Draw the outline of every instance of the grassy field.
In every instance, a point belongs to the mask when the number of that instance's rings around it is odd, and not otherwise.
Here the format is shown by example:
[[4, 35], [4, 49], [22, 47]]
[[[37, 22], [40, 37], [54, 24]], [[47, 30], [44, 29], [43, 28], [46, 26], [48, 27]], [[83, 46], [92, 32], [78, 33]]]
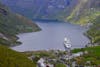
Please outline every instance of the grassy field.
[[18, 52], [14, 51], [7, 47], [3, 46], [0, 45], [0, 67], [36, 67], [35, 63], [34, 63], [30, 60], [27, 58], [27, 56]]

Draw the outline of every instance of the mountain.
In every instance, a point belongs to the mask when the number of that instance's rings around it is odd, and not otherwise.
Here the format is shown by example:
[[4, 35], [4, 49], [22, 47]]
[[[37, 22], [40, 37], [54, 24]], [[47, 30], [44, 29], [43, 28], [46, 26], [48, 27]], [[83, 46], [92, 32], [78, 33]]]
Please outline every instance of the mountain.
[[40, 30], [40, 28], [34, 23], [30, 20], [21, 15], [17, 14], [14, 13], [9, 10], [8, 7], [7, 7], [4, 5], [0, 3], [0, 44], [2, 44], [8, 46], [12, 46], [22, 43], [17, 41], [18, 39], [18, 37], [16, 35], [20, 33], [29, 32]]
[[[71, 10], [72, 10], [73, 7], [71, 7], [73, 6], [69, 4], [71, 4], [75, 5], [77, 2], [78, 1], [70, 0], [1, 0], [1, 2], [5, 4], [11, 8], [11, 10], [18, 13], [28, 17], [32, 19], [48, 19], [55, 20], [53, 19], [57, 20], [61, 20], [68, 15], [69, 15], [70, 11]], [[67, 8], [71, 8], [72, 9], [69, 9]]]
[[[96, 17], [100, 16], [100, 1], [98, 0], [77, 0], [78, 2], [78, 3], [74, 8], [70, 14], [67, 18], [66, 20], [69, 21], [79, 24], [84, 25], [90, 22], [95, 19], [96, 19]], [[93, 6], [93, 4], [94, 4], [94, 5]]]
[[[10, 7], [12, 11], [13, 11], [28, 17], [31, 19], [47, 19], [56, 20], [67, 21], [76, 22], [78, 24], [85, 24], [85, 22], [89, 22], [89, 18], [92, 19], [98, 14], [99, 14], [100, 10], [99, 12], [100, 8], [99, 9], [100, 4], [100, 1], [98, 0], [41, 0], [43, 1], [39, 0], [1, 0], [1, 2], [2, 2]], [[88, 15], [90, 16], [87, 16]], [[86, 16], [88, 17], [85, 17]], [[90, 17], [91, 16], [93, 17]], [[84, 17], [86, 18], [83, 18]]]
[[36, 67], [36, 64], [32, 62], [32, 61], [27, 58], [27, 56], [18, 52], [14, 51], [7, 47], [3, 46], [0, 45], [0, 67]]
[[85, 25], [90, 26], [90, 29], [88, 30], [86, 35], [88, 36], [91, 41], [91, 42], [93, 45], [97, 44], [95, 45], [99, 44], [100, 46], [100, 18], [99, 20], [100, 16], [100, 0], [77, 0], [78, 2], [78, 3], [74, 8], [70, 14], [67, 18], [66, 20], [74, 23], [77, 24]]

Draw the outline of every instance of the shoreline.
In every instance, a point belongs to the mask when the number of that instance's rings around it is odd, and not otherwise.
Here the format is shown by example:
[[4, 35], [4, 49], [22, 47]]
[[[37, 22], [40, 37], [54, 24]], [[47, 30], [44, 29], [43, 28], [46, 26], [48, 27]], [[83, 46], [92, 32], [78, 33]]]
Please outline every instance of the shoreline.
[[[85, 30], [86, 28], [84, 26], [83, 28], [84, 32], [82, 31], [83, 32], [82, 35], [83, 36], [90, 41], [84, 34], [87, 30]], [[76, 48], [75, 45], [72, 49], [80, 48], [84, 48], [85, 46], [86, 45], [88, 44], [88, 43], [86, 44], [85, 43], [83, 47], [77, 46]], [[32, 32], [29, 32], [25, 33], [21, 33], [16, 36], [29, 33], [34, 33]], [[70, 26], [75, 25], [75, 27], [79, 26], [77, 27], [83, 27], [81, 26], [79, 25], [73, 24]], [[29, 51], [27, 50], [23, 50], [22, 48], [22, 51], [20, 50], [17, 51], [23, 52], [24, 51]], [[31, 49], [33, 50], [28, 50], [30, 51], [39, 50], [37, 49]], [[52, 50], [50, 49], [39, 49], [42, 50]], [[15, 47], [15, 51], [16, 50], [16, 46], [14, 46], [14, 47], [11, 48], [14, 48]], [[21, 48], [22, 47], [18, 48], [21, 49]], [[39, 32], [38, 30], [37, 32]], [[20, 46], [19, 44], [18, 46]], [[66, 22], [65, 21], [65, 23], [66, 23]], [[41, 30], [40, 29], [40, 31], [41, 31]], [[33, 37], [33, 36], [32, 35], [32, 37]], [[55, 49], [54, 48], [54, 50], [55, 50]], [[57, 49], [56, 48], [56, 50], [57, 50]], [[59, 49], [58, 48], [58, 50], [59, 50]], [[64, 49], [63, 48], [63, 50], [64, 50]]]

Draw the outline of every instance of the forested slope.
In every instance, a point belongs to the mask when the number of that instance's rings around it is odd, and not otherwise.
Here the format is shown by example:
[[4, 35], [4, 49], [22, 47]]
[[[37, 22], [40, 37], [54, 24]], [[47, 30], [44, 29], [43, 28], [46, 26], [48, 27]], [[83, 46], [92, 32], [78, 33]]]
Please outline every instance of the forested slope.
[[4, 4], [3, 6], [0, 2], [0, 44], [2, 44], [8, 46], [13, 46], [14, 45], [19, 44], [21, 43], [17, 41], [18, 37], [16, 35], [20, 33], [29, 32], [37, 31], [41, 29], [34, 23], [30, 20], [26, 18], [25, 17], [18, 14], [16, 14], [12, 12], [8, 9], [8, 6], [7, 8]]

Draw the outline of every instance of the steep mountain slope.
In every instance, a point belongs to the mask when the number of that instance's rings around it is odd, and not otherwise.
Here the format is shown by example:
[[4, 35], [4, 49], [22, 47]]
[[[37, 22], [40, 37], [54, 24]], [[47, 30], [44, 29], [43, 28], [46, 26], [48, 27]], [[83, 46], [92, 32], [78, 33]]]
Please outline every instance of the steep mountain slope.
[[[77, 24], [81, 24], [84, 25], [90, 22], [95, 19], [96, 19], [96, 17], [100, 16], [100, 1], [98, 0], [78, 0], [78, 3], [75, 7], [71, 13], [67, 18], [67, 22], [68, 20], [75, 23], [76, 22]], [[93, 4], [94, 4], [94, 5], [93, 6]]]
[[0, 45], [0, 67], [36, 67], [34, 63], [25, 56], [25, 55], [18, 52], [12, 50], [7, 47], [3, 46]]
[[[8, 5], [13, 11], [24, 15], [25, 16], [26, 16], [32, 19], [52, 19], [63, 20], [64, 16], [65, 18], [67, 14], [68, 16], [69, 14], [72, 9], [73, 8], [72, 5], [69, 4], [71, 4], [75, 5], [77, 2], [78, 1], [70, 0], [1, 0], [4, 4]], [[67, 9], [70, 8], [71, 8], [71, 9]]]
[[90, 40], [91, 38], [91, 43], [94, 44], [100, 44], [100, 0], [78, 0], [78, 3], [73, 10], [69, 16], [67, 17], [67, 21], [68, 21], [79, 24], [84, 25], [91, 26], [89, 30], [88, 29], [87, 34], [89, 38]]
[[20, 33], [26, 32], [30, 32], [39, 30], [40, 28], [30, 20], [20, 15], [12, 13], [4, 4], [3, 6], [0, 2], [0, 44], [6, 45], [9, 46], [9, 45], [12, 46], [18, 44], [19, 44], [21, 43], [17, 41], [18, 37], [16, 35]]
[[[69, 21], [71, 20], [71, 22], [75, 22], [79, 24], [82, 23], [80, 24], [84, 24], [90, 21], [89, 19], [92, 19], [99, 15], [100, 10], [99, 6], [100, 8], [100, 1], [98, 0], [41, 0], [43, 1], [39, 0], [1, 0], [4, 4], [8, 5], [13, 11], [24, 15], [25, 16], [26, 16], [32, 19], [49, 19], [66, 21], [70, 20]], [[83, 18], [84, 17], [86, 18]]]

